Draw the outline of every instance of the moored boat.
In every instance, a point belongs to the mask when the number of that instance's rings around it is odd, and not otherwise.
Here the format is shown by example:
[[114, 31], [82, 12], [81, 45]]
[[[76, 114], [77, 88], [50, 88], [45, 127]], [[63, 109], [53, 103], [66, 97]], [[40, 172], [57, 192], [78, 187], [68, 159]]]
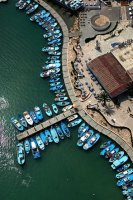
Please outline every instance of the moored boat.
[[18, 7], [22, 4], [23, 4], [24, 1], [23, 0], [19, 0], [16, 4], [16, 7]]
[[96, 144], [96, 141], [97, 143], [100, 138], [100, 134], [98, 133], [97, 133], [93, 135], [87, 140], [88, 141], [84, 144], [83, 149], [86, 150], [87, 150], [92, 147]]
[[56, 94], [62, 93], [66, 90], [64, 89], [60, 89], [62, 90], [57, 90], [53, 92]]
[[51, 87], [56, 86], [61, 84], [61, 82], [53, 82], [55, 83], [50, 83], [50, 85]]
[[20, 123], [23, 127], [27, 128], [28, 125], [26, 120], [25, 120], [24, 116], [19, 114], [18, 117]]
[[56, 104], [52, 104], [52, 108], [55, 114], [58, 114], [58, 106], [57, 108]]
[[53, 139], [49, 130], [47, 129], [45, 129], [45, 135], [48, 140], [49, 143], [53, 142]]
[[64, 86], [62, 85], [56, 85], [58, 86], [50, 87], [50, 89], [48, 90], [53, 91], [58, 90], [62, 88]]
[[56, 105], [64, 107], [62, 106], [66, 106], [70, 104], [70, 102], [68, 101], [65, 101], [61, 102], [56, 102]]
[[28, 139], [27, 138], [24, 142], [24, 147], [26, 154], [29, 154], [30, 152], [30, 143]]
[[78, 115], [76, 114], [73, 115], [67, 118], [68, 122], [72, 121], [78, 118]]
[[115, 152], [109, 160], [109, 162], [114, 162], [114, 161], [119, 159], [124, 155], [124, 151], [119, 151], [121, 152], [116, 153]]
[[118, 153], [119, 149], [120, 148], [116, 148], [114, 149], [108, 153], [106, 153], [105, 158], [110, 158], [114, 155], [112, 154]]
[[61, 128], [65, 136], [70, 137], [70, 132], [68, 128], [64, 122], [61, 122]]
[[52, 83], [57, 82], [61, 79], [59, 78], [52, 78], [54, 79], [50, 79], [49, 82]]
[[50, 116], [48, 117], [52, 116], [52, 112], [49, 106], [47, 105], [49, 104], [43, 103], [43, 108], [47, 116]]
[[48, 141], [49, 142], [47, 137], [45, 133], [46, 132], [42, 132], [41, 131], [40, 136], [42, 140], [45, 145], [48, 145]]
[[56, 124], [55, 127], [56, 131], [58, 135], [61, 139], [64, 139], [64, 135], [62, 129], [60, 128], [61, 127]]
[[68, 123], [68, 127], [73, 127], [78, 125], [83, 121], [81, 120], [83, 119], [79, 118], [77, 119], [76, 119]]
[[39, 149], [44, 150], [45, 148], [44, 144], [40, 136], [38, 135], [34, 138], [36, 138], [37, 146], [38, 144]]
[[90, 128], [89, 125], [85, 125], [85, 123], [82, 123], [78, 130], [78, 138], [82, 137], [89, 129]]
[[57, 103], [58, 100], [58, 102], [62, 102], [68, 100], [68, 97], [64, 96], [60, 96], [62, 97], [57, 97], [54, 99]]
[[32, 126], [34, 122], [33, 121], [31, 117], [27, 111], [26, 111], [24, 112], [23, 113], [24, 117], [28, 124]]
[[59, 143], [59, 138], [55, 128], [54, 129], [51, 125], [50, 131], [53, 139], [55, 143]]
[[[72, 109], [74, 107], [71, 105], [67, 105], [69, 106], [65, 106], [62, 110], [63, 112], [67, 112], [65, 111]], [[60, 94], [59, 92], [58, 96]], [[61, 92], [61, 94], [62, 94], [62, 93]]]
[[112, 169], [115, 169], [119, 167], [125, 163], [128, 159], [128, 156], [124, 156], [118, 160], [114, 161], [112, 165], [111, 164]]
[[128, 175], [123, 178], [119, 180], [118, 179], [117, 186], [119, 186], [119, 187], [127, 183], [131, 183], [129, 182], [133, 181], [133, 174], [129, 174], [131, 175]]
[[105, 156], [107, 154], [115, 148], [115, 145], [113, 144], [111, 144], [105, 148], [101, 150], [100, 154], [101, 156]]
[[57, 96], [55, 97], [62, 97], [66, 96], [66, 93], [60, 93], [55, 95]]
[[48, 54], [51, 55], [61, 55], [61, 52], [55, 51], [48, 51]]
[[25, 162], [25, 153], [24, 148], [22, 143], [18, 143], [17, 146], [17, 160], [18, 164], [23, 165]]
[[36, 5], [33, 5], [30, 9], [26, 11], [26, 14], [30, 14], [34, 12], [38, 7], [38, 4], [34, 4]]
[[93, 132], [91, 130], [89, 131], [82, 136], [77, 142], [77, 146], [81, 147], [82, 146], [83, 146], [86, 141], [93, 135]]
[[58, 51], [59, 50], [59, 46], [48, 46], [50, 47], [46, 47], [42, 48], [42, 51], [45, 52], [54, 51]]
[[12, 124], [20, 131], [23, 131], [24, 129], [24, 128], [18, 121], [18, 120], [13, 117], [11, 119]]
[[104, 149], [105, 148], [111, 144], [111, 140], [104, 142], [100, 147], [100, 149]]
[[121, 167], [117, 169], [117, 172], [121, 172], [128, 169], [130, 167], [130, 163], [126, 163], [128, 164], [125, 164]]
[[24, 3], [22, 3], [19, 7], [20, 10], [24, 9], [25, 7], [26, 9], [26, 5], [27, 7], [30, 3], [30, 0], [26, 0], [28, 1], [24, 1]]
[[123, 178], [123, 177], [133, 173], [133, 168], [130, 168], [126, 170], [118, 173], [117, 175], [116, 173], [116, 178], [121, 179], [119, 178]]
[[34, 139], [32, 138], [30, 138], [30, 142], [32, 154], [35, 160], [36, 159], [37, 159], [41, 157], [39, 150]]
[[30, 115], [32, 119], [34, 122], [35, 123], [37, 124], [39, 121], [34, 111], [30, 111]]
[[39, 107], [37, 106], [35, 106], [34, 109], [34, 111], [38, 119], [39, 120], [43, 120], [43, 115]]

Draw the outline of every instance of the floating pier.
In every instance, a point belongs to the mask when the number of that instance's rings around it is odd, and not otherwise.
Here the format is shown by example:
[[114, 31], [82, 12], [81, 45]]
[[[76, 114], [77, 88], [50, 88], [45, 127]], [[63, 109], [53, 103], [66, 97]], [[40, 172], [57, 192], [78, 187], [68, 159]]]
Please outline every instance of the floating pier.
[[25, 131], [16, 135], [18, 141], [20, 141], [26, 139], [26, 138], [34, 135], [37, 134], [37, 133], [42, 131], [46, 128], [48, 128], [48, 127], [53, 125], [71, 116], [76, 113], [76, 111], [73, 107], [73, 109], [69, 110], [58, 115], [53, 117], [53, 118], [48, 119], [48, 120], [41, 123], [29, 129], [28, 129]]

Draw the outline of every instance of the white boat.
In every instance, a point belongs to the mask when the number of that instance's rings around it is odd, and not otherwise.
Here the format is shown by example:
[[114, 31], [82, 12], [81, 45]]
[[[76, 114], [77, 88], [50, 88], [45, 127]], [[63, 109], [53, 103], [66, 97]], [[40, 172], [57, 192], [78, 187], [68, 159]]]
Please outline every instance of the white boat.
[[72, 109], [73, 106], [71, 105], [67, 105], [69, 106], [65, 106], [62, 110], [63, 112], [67, 112], [65, 111]]
[[33, 121], [31, 117], [27, 111], [26, 110], [23, 114], [25, 119], [29, 125], [33, 125]]
[[79, 115], [75, 114], [67, 118], [67, 119], [69, 122], [79, 117], [77, 116]]

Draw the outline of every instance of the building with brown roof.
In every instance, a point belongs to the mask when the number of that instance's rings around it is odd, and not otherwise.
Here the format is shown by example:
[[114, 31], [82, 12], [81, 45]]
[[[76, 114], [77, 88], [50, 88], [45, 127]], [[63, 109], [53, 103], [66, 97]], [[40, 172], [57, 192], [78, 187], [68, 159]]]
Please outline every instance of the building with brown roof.
[[114, 56], [112, 53], [108, 53], [98, 57], [90, 62], [88, 65], [89, 68], [96, 77], [100, 83], [106, 91], [111, 98], [114, 98], [121, 94], [127, 90], [132, 81], [132, 80], [125, 69], [124, 68]]

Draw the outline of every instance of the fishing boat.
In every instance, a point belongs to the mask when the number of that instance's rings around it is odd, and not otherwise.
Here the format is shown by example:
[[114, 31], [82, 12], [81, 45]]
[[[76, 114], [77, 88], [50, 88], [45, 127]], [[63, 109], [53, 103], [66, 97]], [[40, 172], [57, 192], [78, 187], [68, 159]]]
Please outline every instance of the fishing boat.
[[131, 183], [129, 182], [133, 181], [133, 174], [129, 174], [131, 175], [128, 175], [123, 178], [119, 180], [118, 179], [117, 186], [119, 186], [119, 187], [127, 183]]
[[61, 56], [49, 56], [48, 55], [47, 60], [51, 61], [49, 60], [53, 60], [53, 61], [61, 58], [59, 57]]
[[43, 115], [39, 107], [37, 106], [35, 106], [34, 109], [34, 111], [38, 119], [39, 120], [43, 120]]
[[105, 148], [111, 144], [111, 140], [104, 142], [100, 147], [100, 149], [104, 149]]
[[[129, 193], [129, 196], [131, 192], [133, 195], [133, 187], [130, 187], [122, 191], [123, 195], [126, 195], [126, 197]], [[124, 184], [124, 186], [125, 186], [125, 185]], [[131, 200], [132, 200], [132, 199], [131, 198]]]
[[56, 30], [52, 32], [48, 32], [47, 34], [43, 34], [43, 37], [46, 38], [53, 36], [55, 34], [59, 34], [60, 32], [59, 28], [58, 30]]
[[62, 102], [56, 102], [56, 105], [61, 106], [61, 107], [69, 105], [71, 103], [69, 101], [66, 101]]
[[105, 156], [105, 154], [109, 153], [111, 151], [115, 148], [115, 145], [113, 144], [111, 144], [105, 148], [101, 150], [100, 154], [101, 156]]
[[24, 129], [24, 128], [18, 121], [18, 120], [13, 117], [11, 119], [12, 124], [20, 131], [23, 131]]
[[53, 142], [53, 139], [49, 130], [47, 129], [45, 129], [45, 135], [48, 140], [49, 143]]
[[58, 114], [58, 106], [57, 108], [56, 104], [52, 104], [52, 108], [55, 114]]
[[25, 153], [24, 148], [22, 143], [18, 143], [17, 146], [17, 161], [19, 165], [23, 165], [25, 162]]
[[121, 167], [117, 169], [117, 172], [121, 172], [126, 170], [130, 167], [130, 163], [126, 163], [128, 164], [125, 164]]
[[36, 4], [31, 7], [33, 8], [31, 8], [25, 12], [27, 13], [25, 14], [30, 14], [34, 12], [38, 7], [38, 4]]
[[50, 47], [46, 47], [42, 48], [43, 53], [44, 52], [53, 51], [58, 51], [59, 50], [59, 46], [52, 46]]
[[54, 129], [51, 125], [50, 131], [53, 139], [55, 143], [59, 143], [59, 138], [55, 128]]
[[133, 168], [130, 168], [126, 170], [118, 173], [117, 175], [116, 173], [116, 178], [118, 178], [119, 179], [124, 177], [125, 176], [129, 175], [133, 173]]
[[[32, 8], [35, 4], [35, 2], [32, 2], [34, 3], [29, 3], [31, 4], [27, 5], [25, 9], [26, 11]], [[40, 14], [41, 13], [36, 13], [34, 16], [39, 16]], [[32, 21], [31, 18], [30, 20]], [[33, 18], [33, 16], [31, 17]]]
[[63, 96], [59, 97], [57, 97], [54, 99], [57, 103], [57, 100], [59, 102], [63, 102], [69, 99], [67, 98], [69, 97]]
[[20, 10], [24, 9], [25, 7], [26, 9], [26, 5], [27, 7], [30, 3], [30, 0], [26, 0], [28, 1], [23, 2], [19, 7]]
[[49, 51], [48, 54], [51, 55], [61, 55], [61, 52], [53, 51]]
[[[62, 110], [63, 112], [67, 112], [65, 111], [72, 109], [74, 107], [71, 105], [67, 105], [69, 106], [65, 106]], [[57, 94], [57, 95], [61, 95], [59, 94], [61, 93]], [[61, 94], [63, 94], [62, 92]], [[65, 94], [65, 93], [64, 92], [64, 94]]]
[[62, 41], [59, 39], [55, 39], [55, 40], [50, 41], [49, 40], [48, 45], [52, 45], [60, 42]]
[[20, 123], [23, 127], [27, 128], [28, 125], [26, 120], [25, 120], [24, 116], [19, 114], [18, 117]]
[[33, 121], [31, 117], [27, 111], [26, 111], [24, 112], [23, 113], [24, 117], [28, 124], [32, 126], [34, 122]]
[[60, 79], [61, 78], [56, 78], [54, 79], [55, 78], [49, 80], [50, 83], [58, 82]]
[[36, 159], [37, 159], [41, 157], [39, 150], [34, 139], [32, 138], [30, 138], [30, 142], [32, 154], [35, 160]]
[[53, 27], [56, 27], [57, 26], [57, 22], [52, 23], [54, 24], [50, 24], [50, 26], [45, 27], [45, 30], [48, 31]]
[[51, 69], [60, 68], [61, 67], [61, 63], [53, 63], [55, 64], [50, 64], [43, 66], [42, 67], [43, 71], [47, 71]]
[[68, 128], [64, 122], [61, 122], [60, 126], [61, 124], [61, 128], [63, 132], [66, 137], [70, 137], [70, 132]]
[[85, 127], [86, 125], [87, 124], [83, 122], [79, 127], [78, 130], [78, 134], [80, 134]]
[[30, 143], [28, 139], [27, 138], [24, 142], [24, 147], [26, 154], [29, 154], [30, 152]]
[[44, 144], [40, 136], [38, 134], [35, 138], [38, 146], [41, 150], [44, 150], [45, 148]]
[[60, 72], [60, 68], [56, 68], [54, 69], [49, 70], [45, 72], [42, 72], [40, 75], [40, 77], [44, 78], [42, 77], [48, 77], [53, 74], [55, 74], [59, 72]]
[[76, 114], [73, 115], [67, 118], [68, 122], [72, 121], [78, 118], [78, 115]]
[[56, 86], [61, 84], [61, 82], [53, 82], [55, 83], [50, 83], [50, 86], [53, 86], [51, 87]]
[[52, 112], [49, 106], [47, 105], [49, 104], [43, 103], [43, 108], [47, 116], [51, 117], [52, 116]]
[[42, 132], [41, 131], [40, 136], [42, 140], [45, 145], [48, 145], [49, 140], [48, 139], [45, 133], [46, 132]]
[[115, 169], [119, 167], [125, 163], [128, 159], [128, 156], [124, 156], [118, 160], [115, 160], [111, 166], [113, 170], [114, 169]]
[[[88, 132], [90, 128], [89, 125], [86, 125], [82, 130], [79, 134], [78, 132], [78, 138], [82, 137], [84, 134]], [[94, 134], [94, 130], [90, 130], [93, 134]]]
[[61, 63], [61, 60], [59, 59], [53, 59], [55, 60], [52, 59], [50, 60], [45, 61], [45, 64], [50, 64]]
[[[50, 79], [54, 79], [59, 77], [61, 74], [53, 73], [51, 74], [50, 75]], [[58, 91], [60, 91], [59, 89]]]
[[62, 85], [56, 85], [58, 86], [50, 87], [50, 89], [48, 90], [53, 91], [58, 90], [62, 88], [64, 86]]
[[114, 161], [119, 159], [124, 155], [124, 151], [119, 151], [121, 152], [116, 153], [115, 152], [109, 160], [109, 162], [114, 162]]
[[63, 93], [65, 90], [66, 89], [63, 89], [59, 90], [53, 92], [56, 94]]
[[34, 111], [30, 111], [30, 115], [32, 119], [34, 122], [35, 123], [37, 124], [39, 121]]
[[110, 158], [114, 155], [112, 154], [118, 153], [119, 149], [120, 148], [116, 148], [114, 149], [105, 155], [105, 158]]
[[76, 119], [68, 123], [68, 127], [73, 127], [78, 125], [83, 121], [81, 120], [83, 119], [79, 118], [77, 119]]
[[93, 131], [92, 133], [91, 130], [89, 131], [80, 138], [77, 142], [77, 146], [81, 147], [82, 146], [83, 146], [86, 141], [93, 135]]
[[[48, 37], [48, 40], [49, 42], [57, 39], [61, 37], [62, 37], [62, 33], [58, 33], [60, 34], [56, 34], [50, 37]], [[59, 42], [60, 42], [60, 41], [59, 40]]]
[[64, 135], [62, 129], [60, 128], [61, 127], [56, 124], [55, 127], [56, 131], [58, 135], [61, 139], [64, 139]]
[[19, 0], [16, 4], [16, 7], [18, 7], [22, 4], [23, 4], [24, 1], [23, 0]]
[[66, 93], [60, 93], [55, 95], [57, 96], [55, 97], [62, 97], [66, 96]]
[[100, 138], [100, 134], [98, 133], [97, 133], [93, 135], [87, 140], [88, 141], [84, 144], [83, 149], [86, 150], [87, 150], [92, 147], [96, 144], [96, 141], [97, 143]]

